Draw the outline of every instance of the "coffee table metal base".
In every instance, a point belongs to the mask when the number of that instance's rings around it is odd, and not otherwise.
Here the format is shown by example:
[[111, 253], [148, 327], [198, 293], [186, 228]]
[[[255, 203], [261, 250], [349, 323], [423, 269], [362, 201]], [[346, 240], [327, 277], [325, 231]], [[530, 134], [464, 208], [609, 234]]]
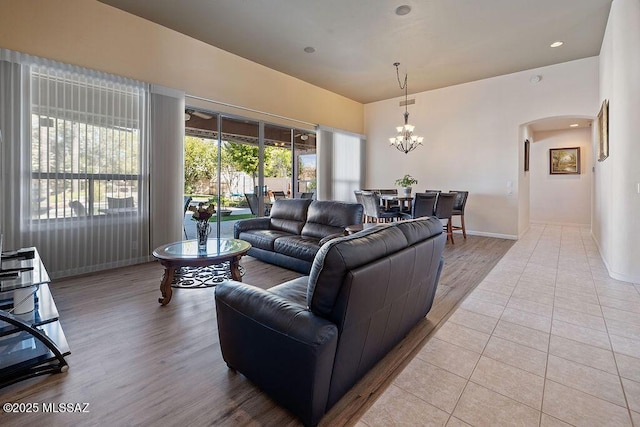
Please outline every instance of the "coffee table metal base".
[[[220, 283], [232, 278], [230, 268], [229, 262], [219, 264], [205, 267], [181, 267], [177, 269], [174, 274], [174, 278], [171, 284], [172, 288], [202, 288], [213, 287]], [[244, 276], [244, 267], [239, 265], [240, 276]]]
[[241, 281], [242, 275], [239, 264], [240, 259], [248, 252], [251, 247], [250, 243], [237, 239], [216, 238], [207, 240], [207, 249], [201, 252], [197, 247], [197, 242], [193, 240], [172, 243], [160, 247], [153, 251], [153, 254], [165, 268], [160, 287], [162, 297], [158, 299], [160, 304], [167, 305], [170, 301], [173, 293], [172, 286], [180, 275], [183, 268], [201, 268], [215, 266], [225, 263], [229, 266], [229, 275], [232, 280]]
[[[163, 278], [160, 287], [162, 297], [157, 300], [163, 306], [168, 304], [172, 297], [172, 285], [176, 279], [178, 271], [185, 266], [176, 265], [172, 263], [163, 263], [165, 267]], [[240, 271], [239, 261], [242, 256], [242, 254], [229, 261], [229, 272], [231, 280], [242, 281], [242, 275]]]

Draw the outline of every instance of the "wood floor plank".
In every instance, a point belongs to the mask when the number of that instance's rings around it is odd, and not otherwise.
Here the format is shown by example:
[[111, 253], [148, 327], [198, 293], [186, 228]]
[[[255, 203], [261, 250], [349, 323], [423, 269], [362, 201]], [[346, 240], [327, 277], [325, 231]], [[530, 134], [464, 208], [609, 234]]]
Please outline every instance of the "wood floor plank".
[[[67, 373], [35, 378], [0, 389], [0, 402], [66, 403], [88, 402], [90, 413], [24, 414], [7, 414], [0, 411], [0, 426], [18, 426], [44, 422], [47, 426], [118, 425], [214, 425], [218, 426], [257, 425], [300, 426], [295, 417], [277, 405], [243, 376], [227, 368], [220, 353], [215, 316], [214, 289], [174, 289], [172, 301], [164, 308], [157, 303], [163, 268], [154, 262], [146, 264], [56, 281], [51, 287], [72, 353], [68, 358], [70, 368]], [[320, 423], [327, 426], [354, 425], [362, 415], [462, 300], [484, 277], [511, 246], [513, 241], [468, 235], [467, 241], [457, 237], [455, 245], [446, 244], [445, 264], [433, 309], [422, 322], [330, 410]], [[246, 256], [241, 263], [247, 269], [243, 282], [266, 288], [299, 277], [298, 273], [263, 263]]]

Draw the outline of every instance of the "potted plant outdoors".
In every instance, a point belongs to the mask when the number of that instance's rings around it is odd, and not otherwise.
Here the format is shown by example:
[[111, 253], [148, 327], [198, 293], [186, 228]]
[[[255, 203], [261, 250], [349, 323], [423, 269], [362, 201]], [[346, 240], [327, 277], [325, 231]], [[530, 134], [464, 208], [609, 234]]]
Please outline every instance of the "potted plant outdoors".
[[402, 178], [398, 179], [395, 181], [396, 185], [403, 187], [403, 191], [405, 196], [409, 197], [410, 196], [412, 192], [412, 188], [411, 186], [418, 183], [418, 181], [410, 175], [406, 173]]

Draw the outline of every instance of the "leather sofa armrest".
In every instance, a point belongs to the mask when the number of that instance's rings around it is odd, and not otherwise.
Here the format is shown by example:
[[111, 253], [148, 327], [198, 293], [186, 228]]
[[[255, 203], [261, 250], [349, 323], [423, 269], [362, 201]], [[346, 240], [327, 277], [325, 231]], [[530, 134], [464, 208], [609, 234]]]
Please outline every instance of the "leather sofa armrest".
[[[255, 286], [231, 280], [217, 284], [215, 292], [216, 308], [220, 312], [219, 306], [224, 309], [230, 309], [252, 319], [256, 324], [275, 332], [288, 336], [296, 340], [309, 345], [326, 345], [337, 339], [337, 328], [335, 324], [314, 314], [305, 306], [295, 303]], [[218, 327], [224, 327], [223, 322], [219, 318]]]
[[324, 237], [319, 241], [319, 245], [321, 246], [325, 244], [327, 242], [334, 239], [339, 237], [343, 237], [345, 235], [343, 231], [342, 233], [335, 233]]
[[290, 301], [260, 288], [234, 281], [227, 281], [216, 285], [215, 295], [219, 340], [223, 358], [229, 367], [238, 370], [275, 400], [295, 414], [307, 425], [316, 425], [326, 409], [338, 337], [337, 325], [312, 313], [304, 306]]
[[244, 231], [256, 229], [270, 229], [270, 217], [261, 217], [259, 218], [254, 218], [241, 220], [237, 221], [234, 225], [234, 238], [238, 238], [240, 233]]

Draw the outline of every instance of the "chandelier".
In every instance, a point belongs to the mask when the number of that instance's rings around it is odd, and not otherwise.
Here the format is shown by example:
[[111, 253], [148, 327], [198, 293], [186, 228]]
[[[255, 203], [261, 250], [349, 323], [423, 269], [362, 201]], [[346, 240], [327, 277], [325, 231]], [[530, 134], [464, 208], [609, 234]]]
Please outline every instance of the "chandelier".
[[413, 132], [415, 127], [408, 123], [409, 114], [407, 110], [408, 100], [407, 77], [406, 73], [404, 79], [404, 85], [400, 80], [398, 66], [401, 64], [397, 62], [393, 64], [396, 68], [398, 82], [400, 89], [405, 91], [405, 100], [404, 125], [402, 126], [396, 127], [397, 134], [395, 137], [389, 138], [390, 145], [403, 152], [406, 154], [413, 150], [419, 146], [422, 145], [423, 137], [414, 135]]

